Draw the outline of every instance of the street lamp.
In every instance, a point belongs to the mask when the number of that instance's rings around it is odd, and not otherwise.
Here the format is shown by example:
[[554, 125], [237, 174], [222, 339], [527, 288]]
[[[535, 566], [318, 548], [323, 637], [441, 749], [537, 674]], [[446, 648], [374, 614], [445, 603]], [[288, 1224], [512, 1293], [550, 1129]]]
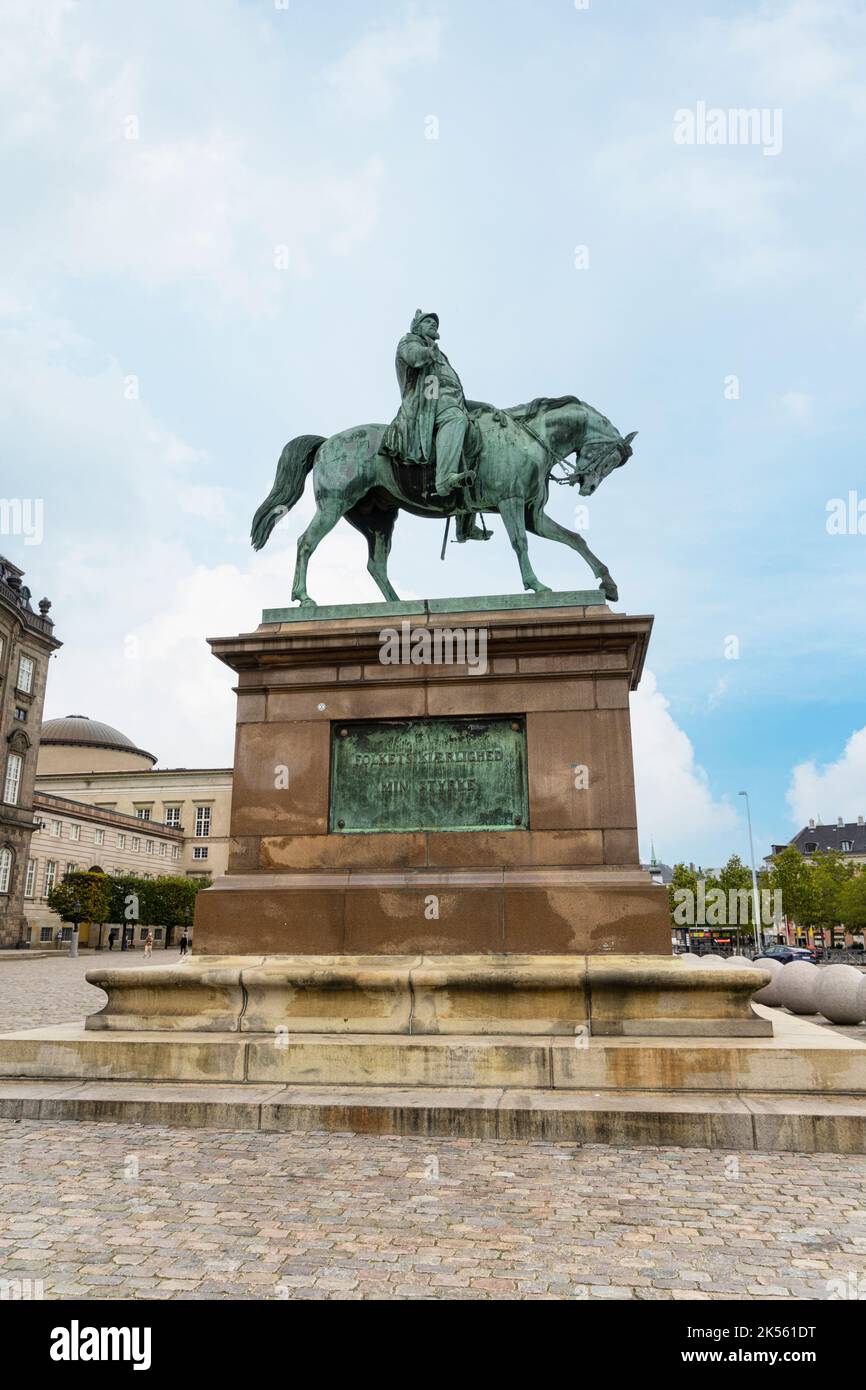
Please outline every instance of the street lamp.
[[70, 943], [69, 953], [70, 957], [77, 957], [78, 953], [78, 939], [79, 923], [81, 912], [80, 900], [76, 897], [73, 901], [73, 928]]
[[755, 941], [758, 951], [763, 950], [760, 916], [760, 907], [754, 851], [749, 797], [748, 792], [743, 790], [737, 794], [745, 798], [747, 811], [753, 895], [753, 908], [755, 924]]

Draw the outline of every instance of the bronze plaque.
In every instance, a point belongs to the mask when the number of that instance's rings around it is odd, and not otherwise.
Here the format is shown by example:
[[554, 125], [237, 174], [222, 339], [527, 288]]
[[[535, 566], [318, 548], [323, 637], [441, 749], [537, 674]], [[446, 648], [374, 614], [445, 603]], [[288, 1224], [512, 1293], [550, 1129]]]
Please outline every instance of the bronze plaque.
[[332, 726], [330, 829], [336, 833], [497, 830], [527, 829], [528, 803], [525, 718], [517, 717], [384, 720], [338, 723]]

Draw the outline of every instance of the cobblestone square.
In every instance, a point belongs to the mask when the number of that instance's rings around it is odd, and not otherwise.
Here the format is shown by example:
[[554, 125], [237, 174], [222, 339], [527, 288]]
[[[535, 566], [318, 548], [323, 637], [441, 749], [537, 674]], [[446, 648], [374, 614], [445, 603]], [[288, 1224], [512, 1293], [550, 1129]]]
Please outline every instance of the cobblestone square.
[[[820, 1299], [866, 1295], [866, 1156], [770, 1154], [383, 1137], [176, 1130], [109, 1124], [0, 1121], [0, 1280], [37, 1282], [45, 1298], [416, 1299]], [[0, 1018], [4, 1030], [74, 1020], [99, 1005], [101, 994], [86, 984], [83, 972], [100, 956], [0, 963]], [[115, 955], [112, 962], [140, 964], [141, 954]]]

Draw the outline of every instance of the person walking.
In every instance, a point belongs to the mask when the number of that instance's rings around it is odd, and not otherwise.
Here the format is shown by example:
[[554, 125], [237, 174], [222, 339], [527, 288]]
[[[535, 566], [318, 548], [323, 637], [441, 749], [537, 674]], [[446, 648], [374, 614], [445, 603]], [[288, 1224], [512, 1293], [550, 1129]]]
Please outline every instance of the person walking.
[[151, 958], [154, 941], [154, 937], [152, 931], [149, 930], [145, 939], [144, 948], [144, 954], [146, 959]]
[[108, 937], [108, 947], [109, 951], [112, 951], [116, 942], [118, 934], [116, 928], [112, 928], [109, 932]]
[[189, 943], [189, 939], [186, 928], [184, 928], [179, 940], [180, 954], [181, 958], [187, 954]]

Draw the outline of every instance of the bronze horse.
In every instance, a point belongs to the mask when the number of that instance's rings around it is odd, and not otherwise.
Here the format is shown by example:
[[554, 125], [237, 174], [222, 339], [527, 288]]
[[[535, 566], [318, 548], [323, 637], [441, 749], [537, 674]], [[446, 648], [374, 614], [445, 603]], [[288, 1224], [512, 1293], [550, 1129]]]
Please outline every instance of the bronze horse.
[[[582, 537], [544, 513], [551, 480], [579, 486], [581, 496], [590, 496], [606, 476], [630, 458], [635, 431], [623, 438], [606, 417], [572, 395], [558, 398], [542, 398], [508, 411], [468, 402], [477, 428], [473, 483], [445, 499], [423, 493], [409, 480], [417, 465], [396, 465], [379, 450], [386, 426], [370, 423], [330, 436], [301, 435], [286, 444], [280, 457], [272, 490], [255, 514], [250, 535], [254, 549], [261, 550], [278, 520], [300, 500], [307, 475], [312, 468], [316, 513], [298, 541], [292, 597], [303, 605], [315, 606], [306, 589], [307, 565], [317, 546], [343, 516], [366, 537], [369, 549], [368, 570], [387, 601], [399, 598], [388, 577], [387, 564], [394, 524], [400, 509], [430, 518], [498, 511], [516, 553], [524, 589], [548, 593], [529, 563], [527, 532], [571, 546], [588, 562], [606, 599], [617, 600], [617, 587], [606, 566], [593, 554]], [[558, 478], [553, 471], [562, 463], [566, 476]]]

